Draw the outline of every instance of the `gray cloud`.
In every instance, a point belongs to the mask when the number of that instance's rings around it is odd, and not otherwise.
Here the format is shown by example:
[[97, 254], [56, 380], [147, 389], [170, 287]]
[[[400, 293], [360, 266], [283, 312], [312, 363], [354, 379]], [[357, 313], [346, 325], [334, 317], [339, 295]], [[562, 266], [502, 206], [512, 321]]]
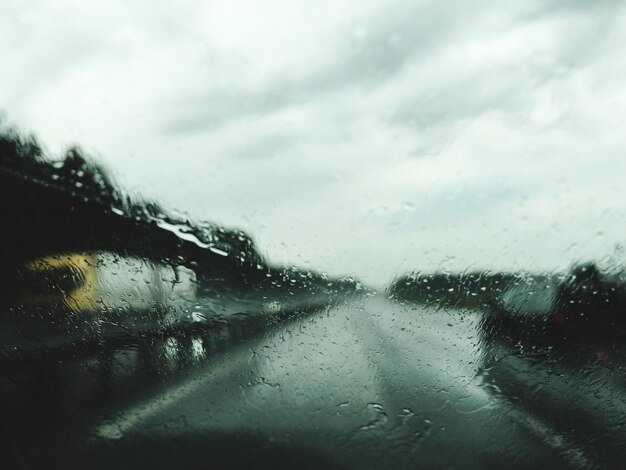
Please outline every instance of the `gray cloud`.
[[299, 136], [294, 133], [275, 133], [251, 139], [246, 139], [232, 149], [227, 155], [231, 157], [247, 159], [265, 159], [272, 158], [283, 153], [288, 150], [293, 149], [295, 145], [299, 142]]
[[[372, 19], [370, 24], [357, 27], [356, 35], [343, 35], [343, 40], [334, 50], [329, 63], [303, 77], [275, 76], [266, 85], [256, 89], [219, 89], [184, 97], [177, 101], [180, 116], [164, 121], [163, 130], [169, 133], [184, 133], [213, 130], [236, 119], [263, 116], [286, 107], [304, 104], [328, 94], [356, 88], [368, 90], [394, 77], [408, 64], [413, 64], [425, 56], [434, 53], [456, 34], [456, 28], [463, 26], [465, 19], [462, 14], [450, 15], [448, 9], [440, 2], [424, 2], [409, 6], [388, 8]], [[471, 7], [475, 2], [465, 2], [464, 9]]]
[[[265, 116], [289, 106], [301, 106], [329, 94], [351, 89], [371, 90], [398, 75], [409, 64], [413, 66], [447, 46], [454, 46], [473, 24], [468, 18], [476, 19], [484, 12], [479, 1], [459, 3], [453, 8], [442, 2], [423, 2], [412, 5], [389, 8], [381, 12], [367, 24], [357, 26], [356, 35], [344, 35], [334, 51], [330, 62], [303, 76], [273, 76], [266, 84], [252, 89], [235, 87], [212, 89], [209, 78], [206, 85], [209, 91], [177, 98], [175, 115], [163, 121], [162, 129], [169, 134], [212, 131], [235, 120]], [[465, 83], [458, 83], [459, 89], [446, 90], [438, 94], [426, 93], [414, 102], [399, 110], [393, 120], [434, 125], [439, 121], [456, 121], [480, 114], [495, 107], [519, 107], [524, 101], [523, 92], [528, 90], [530, 84], [551, 79], [585, 65], [602, 49], [603, 35], [610, 28], [616, 12], [622, 7], [618, 1], [595, 2], [590, 12], [582, 11], [586, 17], [583, 25], [570, 24], [565, 17], [561, 40], [550, 51], [551, 63], [520, 63], [490, 75], [468, 77]], [[517, 18], [517, 24], [545, 19], [553, 16], [558, 22], [566, 10], [581, 14], [584, 2], [553, 1]], [[410, 116], [409, 108], [424, 109], [416, 114]], [[420, 91], [420, 84], [416, 82], [416, 89]]]
[[[464, 120], [476, 118], [487, 112], [502, 111], [504, 116], [518, 123], [524, 122], [531, 110], [532, 94], [541, 86], [552, 81], [556, 81], [588, 65], [611, 48], [606, 48], [609, 38], [609, 33], [614, 27], [616, 12], [621, 6], [617, 1], [604, 1], [588, 12], [579, 10], [584, 2], [553, 2], [539, 14], [525, 16], [517, 21], [517, 25], [540, 20], [545, 22], [548, 14], [558, 15], [552, 20], [557, 22], [559, 34], [555, 43], [542, 45], [542, 49], [533, 57], [516, 59], [509, 64], [484, 69], [468, 74], [459, 69], [457, 78], [450, 81], [449, 85], [435, 91], [430, 88], [425, 89], [416, 84], [416, 96], [410, 98], [392, 113], [389, 120], [390, 124], [422, 128], [453, 124]], [[584, 22], [578, 24], [573, 20], [559, 16], [565, 9], [584, 14]]]

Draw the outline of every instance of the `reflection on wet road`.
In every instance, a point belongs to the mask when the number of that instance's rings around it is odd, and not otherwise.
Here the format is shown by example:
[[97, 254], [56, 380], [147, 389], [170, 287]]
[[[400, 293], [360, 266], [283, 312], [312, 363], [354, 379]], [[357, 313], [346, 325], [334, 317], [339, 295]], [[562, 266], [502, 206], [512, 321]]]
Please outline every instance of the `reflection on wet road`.
[[[154, 338], [85, 358], [61, 361], [51, 371], [50, 364], [33, 374], [17, 370], [3, 376], [4, 404], [11, 393], [21, 394], [24, 410], [3, 410], [8, 417], [4, 432], [11, 436], [12, 454], [26, 467], [52, 461], [100, 467], [184, 465], [201, 468], [205, 465], [283, 464], [304, 466], [413, 467], [497, 467], [505, 459], [512, 467], [564, 465], [582, 468], [600, 466], [623, 451], [613, 448], [610, 457], [591, 452], [584, 431], [563, 425], [564, 410], [533, 406], [533, 402], [569, 401], [558, 393], [569, 382], [563, 367], [555, 371], [542, 363], [533, 368], [515, 368], [515, 362], [530, 360], [487, 347], [480, 331], [480, 313], [395, 304], [379, 296], [349, 300], [270, 327], [254, 335], [230, 328]], [[589, 412], [613, 398], [607, 397], [589, 398], [580, 413]], [[625, 412], [612, 410], [612, 416], [626, 416]], [[78, 418], [87, 411], [91, 419]]]

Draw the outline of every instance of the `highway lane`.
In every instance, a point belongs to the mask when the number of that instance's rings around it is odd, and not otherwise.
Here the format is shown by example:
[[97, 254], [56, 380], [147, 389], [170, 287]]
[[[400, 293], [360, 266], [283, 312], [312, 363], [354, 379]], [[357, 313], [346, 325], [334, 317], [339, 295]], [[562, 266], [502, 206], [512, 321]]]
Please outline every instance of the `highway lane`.
[[375, 466], [402, 465], [483, 467], [507, 460], [513, 466], [560, 464], [589, 468], [593, 463], [587, 455], [546, 423], [504, 400], [494, 397], [477, 378], [483, 359], [477, 317], [463, 312], [444, 312], [431, 308], [402, 307], [378, 297], [344, 304], [312, 317], [281, 327], [235, 349], [223, 353], [182, 383], [120, 410], [98, 423], [92, 431], [102, 439], [140, 442], [144, 439], [166, 442], [174, 436], [232, 436], [236, 442], [228, 450], [234, 458], [238, 453], [236, 436], [254, 436], [270, 447], [275, 442], [298, 449], [312, 449], [327, 461], [342, 465]]
[[[21, 457], [35, 463], [45, 459], [57, 459], [70, 466], [88, 465], [102, 469], [113, 465], [166, 467], [176, 465], [200, 468], [213, 464], [225, 466], [272, 464], [279, 465], [385, 468], [391, 465], [405, 468], [428, 467], [499, 468], [504, 461], [512, 468], [567, 466], [573, 468], [595, 468], [603, 462], [592, 452], [538, 409], [528, 406], [485, 381], [485, 367], [491, 353], [480, 332], [480, 313], [391, 303], [380, 295], [348, 300], [293, 321], [275, 324], [259, 335], [239, 341], [225, 340], [223, 348], [209, 347], [193, 339], [190, 349], [195, 358], [190, 368], [146, 382], [131, 376], [128, 393], [86, 407], [90, 416], [69, 428], [62, 422], [54, 421], [41, 444], [22, 450]], [[167, 368], [167, 350], [155, 369]], [[529, 375], [517, 375], [518, 383]]]

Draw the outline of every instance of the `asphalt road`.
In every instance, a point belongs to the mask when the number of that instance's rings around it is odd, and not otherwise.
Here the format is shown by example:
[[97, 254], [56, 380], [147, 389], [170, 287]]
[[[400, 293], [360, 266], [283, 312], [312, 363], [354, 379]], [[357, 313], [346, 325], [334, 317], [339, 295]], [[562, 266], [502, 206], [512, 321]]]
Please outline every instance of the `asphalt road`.
[[[480, 329], [480, 313], [392, 303], [381, 296], [347, 300], [292, 320], [269, 325], [263, 333], [244, 335], [229, 327], [200, 336], [164, 337], [146, 347], [138, 342], [94, 355], [55, 361], [54, 371], [40, 364], [38, 375], [12, 372], [4, 375], [2, 389], [5, 416], [4, 441], [12, 465], [37, 469], [55, 463], [68, 467], [125, 468], [215, 468], [249, 466], [263, 467], [454, 468], [548, 467], [593, 468], [610, 465], [622, 458], [620, 424], [623, 417], [618, 371], [591, 361], [584, 368], [517, 354], [486, 341]], [[605, 393], [595, 398], [576, 385], [576, 379]], [[597, 443], [604, 435], [608, 439], [603, 447]], [[579, 413], [579, 423], [570, 417]]]

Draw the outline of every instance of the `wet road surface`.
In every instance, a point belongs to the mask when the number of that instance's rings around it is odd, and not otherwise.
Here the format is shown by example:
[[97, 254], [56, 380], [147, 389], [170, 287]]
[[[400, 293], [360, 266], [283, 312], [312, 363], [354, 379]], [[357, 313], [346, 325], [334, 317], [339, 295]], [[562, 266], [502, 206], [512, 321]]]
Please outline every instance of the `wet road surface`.
[[[480, 329], [480, 313], [392, 303], [379, 295], [343, 301], [291, 320], [269, 325], [262, 333], [246, 335], [232, 328], [200, 334], [164, 336], [148, 343], [128, 345], [89, 356], [57, 361], [55, 367], [41, 363], [38, 372], [14, 371], [3, 375], [4, 438], [13, 465], [38, 469], [50, 463], [101, 468], [180, 467], [199, 468], [280, 465], [305, 467], [414, 468], [500, 468], [503, 462], [512, 467], [555, 467], [592, 468], [611, 464], [623, 452], [612, 442], [603, 455], [586, 436], [584, 425], [579, 430], [562, 420], [573, 411], [552, 407], [551, 401], [569, 404], [575, 395], [560, 395], [562, 387], [576, 388], [576, 382], [564, 375], [565, 368], [549, 369], [542, 363], [531, 364], [531, 359], [487, 347]], [[618, 426], [626, 408], [615, 410], [616, 395], [577, 400], [576, 413], [599, 413], [600, 426], [613, 424], [613, 431], [601, 430], [619, 440]], [[616, 375], [605, 367], [597, 367], [598, 384]], [[610, 413], [613, 422], [608, 424], [601, 413]]]

